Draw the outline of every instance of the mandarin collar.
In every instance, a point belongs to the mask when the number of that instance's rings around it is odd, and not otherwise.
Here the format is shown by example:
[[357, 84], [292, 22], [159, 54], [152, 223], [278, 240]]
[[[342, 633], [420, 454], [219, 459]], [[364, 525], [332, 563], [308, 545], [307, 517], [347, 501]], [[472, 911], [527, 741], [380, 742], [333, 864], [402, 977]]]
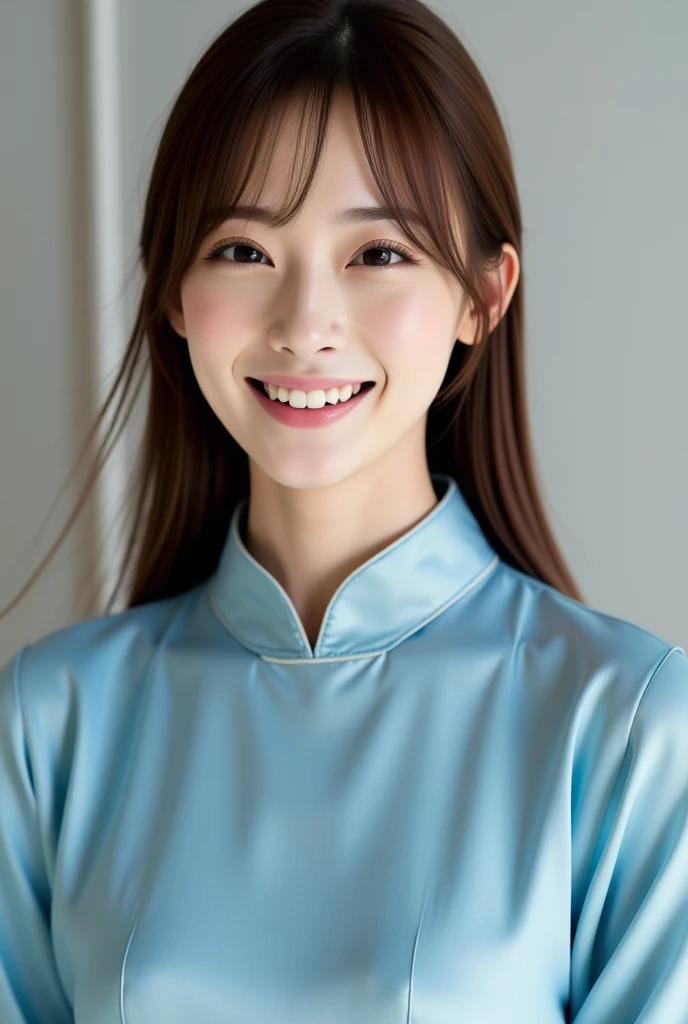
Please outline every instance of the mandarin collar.
[[292, 601], [277, 580], [256, 561], [245, 546], [240, 529], [249, 499], [247, 495], [235, 506], [216, 572], [207, 581], [211, 606], [227, 629], [240, 643], [266, 660], [290, 661], [371, 657], [392, 649], [434, 619], [478, 583], [496, 567], [499, 558], [489, 544], [454, 479], [446, 474], [430, 473], [438, 502], [420, 522], [353, 571], [338, 587], [327, 606], [316, 643], [312, 648]]

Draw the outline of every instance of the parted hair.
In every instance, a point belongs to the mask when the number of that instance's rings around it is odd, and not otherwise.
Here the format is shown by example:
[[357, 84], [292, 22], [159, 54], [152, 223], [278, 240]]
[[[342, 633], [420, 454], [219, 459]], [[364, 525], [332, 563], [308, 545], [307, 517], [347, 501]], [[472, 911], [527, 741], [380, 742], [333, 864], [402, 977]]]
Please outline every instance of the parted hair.
[[[185, 341], [173, 329], [166, 314], [203, 239], [225, 219], [253, 182], [263, 180], [287, 105], [301, 104], [300, 144], [294, 156], [294, 189], [286, 196], [278, 224], [294, 218], [306, 199], [324, 146], [334, 97], [344, 93], [353, 103], [361, 139], [374, 180], [405, 234], [427, 255], [455, 276], [478, 313], [475, 344], [456, 343], [442, 385], [428, 412], [426, 446], [429, 471], [452, 475], [491, 545], [506, 563], [575, 599], [583, 600], [549, 525], [538, 486], [528, 422], [524, 360], [524, 286], [522, 274], [506, 311], [492, 331], [482, 288], [485, 273], [500, 263], [504, 241], [522, 252], [522, 218], [508, 140], [493, 98], [476, 64], [452, 28], [420, 0], [261, 0], [224, 27], [197, 61], [172, 104], [152, 164], [138, 244], [143, 277], [135, 320], [117, 373], [72, 472], [89, 456], [91, 468], [73, 513], [44, 561], [0, 617], [14, 606], [49, 561], [83, 507], [142, 386], [147, 383], [147, 409], [140, 447], [129, 479], [127, 533], [119, 575], [107, 609], [122, 595], [127, 608], [174, 596], [204, 581], [216, 569], [234, 507], [249, 491], [248, 456], [218, 419], [198, 386]], [[95, 436], [116, 399], [115, 415], [96, 449]], [[404, 212], [411, 206], [420, 213], [422, 223], [408, 223]], [[458, 213], [463, 239], [460, 245], [450, 212]]]

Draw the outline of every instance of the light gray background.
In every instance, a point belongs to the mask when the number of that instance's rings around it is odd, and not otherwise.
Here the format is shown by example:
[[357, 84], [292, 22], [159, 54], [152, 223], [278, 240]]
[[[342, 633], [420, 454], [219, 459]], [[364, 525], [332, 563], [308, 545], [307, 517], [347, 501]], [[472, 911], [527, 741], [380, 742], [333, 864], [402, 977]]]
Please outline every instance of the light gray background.
[[[510, 139], [523, 209], [529, 404], [535, 452], [544, 499], [556, 534], [589, 605], [638, 624], [688, 651], [688, 342], [685, 325], [688, 219], [688, 6], [680, 0], [580, 1], [431, 2], [462, 38], [493, 90]], [[6, 0], [0, 7], [0, 331], [0, 604], [11, 599], [49, 549], [77, 497], [76, 485], [68, 489], [48, 521], [45, 517], [76, 456], [93, 415], [92, 352], [85, 313], [91, 289], [85, 207], [83, 38], [79, 4], [72, 0]], [[195, 61], [221, 27], [246, 5], [218, 0], [121, 0], [122, 156], [126, 275], [135, 264], [140, 217], [153, 154], [172, 100]], [[20, 646], [78, 618], [93, 561], [93, 509], [88, 505], [50, 568], [0, 627], [0, 664], [10, 658]], [[138, 277], [135, 273], [123, 297], [127, 327], [132, 323]], [[144, 412], [141, 404], [126, 443], [132, 457]]]

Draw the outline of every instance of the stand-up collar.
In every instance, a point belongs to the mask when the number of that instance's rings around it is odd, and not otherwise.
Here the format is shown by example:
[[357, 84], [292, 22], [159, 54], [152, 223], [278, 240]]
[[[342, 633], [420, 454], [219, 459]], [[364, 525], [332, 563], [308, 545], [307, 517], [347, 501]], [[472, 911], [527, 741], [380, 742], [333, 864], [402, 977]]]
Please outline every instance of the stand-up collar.
[[433, 472], [431, 478], [439, 503], [415, 526], [353, 571], [338, 587], [326, 610], [316, 644], [312, 649], [292, 601], [279, 583], [249, 554], [239, 530], [250, 499], [246, 496], [235, 508], [217, 570], [208, 582], [211, 606], [232, 635], [245, 646], [266, 658], [282, 660], [371, 656], [391, 649], [444, 611], [496, 567], [499, 558], [486, 539], [453, 477]]

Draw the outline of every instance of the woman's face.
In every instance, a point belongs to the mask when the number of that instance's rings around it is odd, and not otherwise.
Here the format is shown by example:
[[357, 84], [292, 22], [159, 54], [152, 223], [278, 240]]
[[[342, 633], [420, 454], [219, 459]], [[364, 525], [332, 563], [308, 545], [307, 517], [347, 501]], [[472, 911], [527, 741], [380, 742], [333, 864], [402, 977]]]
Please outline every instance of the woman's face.
[[[352, 106], [341, 100], [336, 103], [320, 169], [304, 207], [292, 223], [277, 229], [254, 217], [228, 220], [205, 238], [180, 287], [181, 309], [170, 310], [170, 320], [177, 333], [187, 338], [190, 357], [199, 386], [216, 415], [253, 462], [273, 480], [289, 488], [324, 488], [382, 460], [404, 466], [404, 472], [426, 473], [425, 432], [427, 412], [442, 383], [456, 338], [470, 344], [475, 322], [468, 312], [460, 319], [463, 292], [455, 279], [416, 248], [384, 214], [373, 220], [337, 223], [336, 214], [349, 208], [381, 205], [358, 134]], [[330, 424], [312, 429], [283, 424], [269, 414], [246, 379], [270, 376], [333, 377], [376, 384], [353, 410]], [[298, 141], [296, 115], [285, 120], [263, 193], [245, 200], [271, 209], [278, 205]], [[419, 263], [408, 262], [389, 247], [404, 246]], [[212, 259], [204, 258], [219, 242], [227, 246]], [[373, 250], [364, 263], [363, 251]]]

